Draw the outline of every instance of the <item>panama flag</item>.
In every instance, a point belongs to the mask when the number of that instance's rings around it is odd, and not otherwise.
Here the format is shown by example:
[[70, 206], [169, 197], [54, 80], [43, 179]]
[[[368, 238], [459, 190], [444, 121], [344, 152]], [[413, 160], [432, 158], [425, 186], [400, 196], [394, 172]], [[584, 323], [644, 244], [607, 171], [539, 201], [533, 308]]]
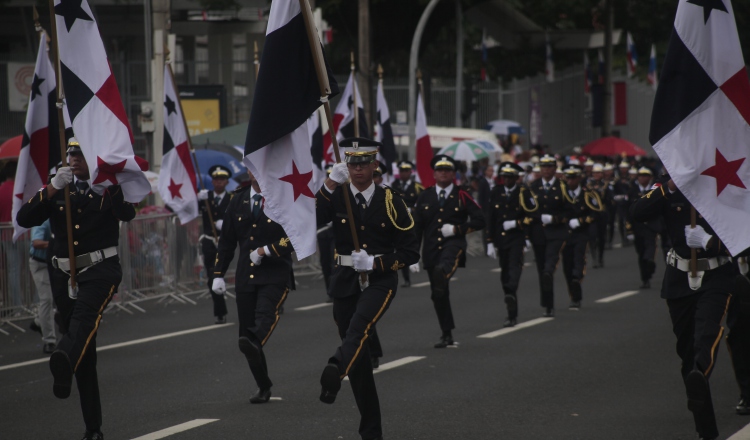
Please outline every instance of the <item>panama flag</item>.
[[142, 170], [148, 166], [142, 159], [136, 159], [132, 148], [133, 136], [129, 123], [94, 16], [86, 0], [54, 0], [54, 6], [63, 89], [74, 132], [90, 170], [92, 190], [101, 195], [108, 186], [117, 184], [121, 186], [125, 200], [132, 203], [138, 203], [152, 191], [150, 185]]
[[165, 66], [164, 75], [164, 124], [163, 157], [158, 182], [158, 190], [163, 200], [179, 217], [181, 224], [186, 224], [198, 216], [198, 204], [196, 192], [196, 176], [194, 164], [192, 159], [187, 131], [185, 125], [180, 101], [175, 88], [169, 66]]
[[627, 63], [627, 77], [631, 78], [635, 73], [637, 65], [637, 53], [635, 45], [631, 34], [628, 31], [626, 39], [627, 49], [626, 55]]
[[657, 90], [658, 84], [658, 78], [656, 64], [656, 49], [655, 45], [652, 45], [651, 50], [649, 61], [649, 68], [647, 78], [647, 82], [652, 86], [653, 90]]
[[12, 206], [12, 217], [14, 228], [13, 240], [15, 240], [27, 230], [16, 223], [16, 214], [24, 203], [45, 185], [50, 171], [60, 160], [60, 153], [57, 109], [55, 105], [57, 92], [54, 70], [49, 60], [47, 52], [46, 35], [42, 34], [38, 52], [27, 110], [25, 126], [14, 185], [14, 194]]
[[386, 170], [390, 173], [392, 165], [396, 160], [397, 155], [390, 119], [390, 115], [383, 89], [382, 79], [378, 82], [377, 91], [377, 116], [375, 134], [375, 140], [384, 144], [381, 150], [378, 154], [378, 160], [385, 165]]
[[316, 111], [307, 119], [307, 127], [310, 138], [310, 151], [313, 163], [313, 176], [312, 180], [314, 189], [322, 185], [327, 175], [323, 170], [324, 165], [323, 156], [323, 125], [321, 120], [322, 116], [321, 114], [322, 108], [320, 108]]
[[351, 72], [348, 81], [334, 113], [333, 120], [333, 130], [329, 130], [324, 136], [323, 144], [325, 153], [324, 158], [327, 163], [334, 163], [335, 161], [333, 154], [331, 137], [332, 133], [336, 133], [336, 139], [340, 141], [345, 138], [354, 137], [355, 133], [354, 127], [355, 121], [355, 114], [353, 110], [354, 102], [354, 94], [356, 93], [359, 116], [359, 136], [369, 138], [369, 131], [367, 127], [363, 104], [359, 90], [355, 78], [354, 72]]
[[435, 182], [433, 171], [431, 167], [431, 161], [433, 157], [433, 152], [429, 135], [427, 129], [426, 115], [421, 92], [419, 92], [417, 102], [416, 133], [416, 158], [415, 158], [418, 175], [423, 186], [428, 187], [433, 186]]
[[554, 82], [554, 63], [552, 53], [552, 48], [547, 35], [546, 40], [546, 59], [545, 74], [547, 82]]
[[[268, 217], [283, 227], [300, 260], [316, 252], [316, 223], [309, 220], [315, 218], [315, 200], [313, 182], [313, 164], [310, 150], [311, 141], [308, 129], [308, 120], [321, 104], [321, 94], [315, 67], [299, 1], [295, 0], [275, 0], [271, 5], [265, 41], [246, 138], [244, 163], [256, 177], [265, 200], [264, 210]], [[326, 67], [332, 95], [338, 94], [338, 87], [331, 71]]]
[[590, 62], [588, 54], [585, 50], [584, 53], [584, 92], [587, 96], [591, 93], [591, 79], [592, 75]]
[[650, 141], [676, 185], [709, 223], [730, 252], [735, 255], [750, 246], [750, 236], [747, 232], [747, 223], [750, 216], [750, 161], [746, 160], [750, 154], [750, 84], [741, 49], [731, 2], [727, 0], [702, 1], [692, 0], [680, 0], [653, 108], [650, 133]]

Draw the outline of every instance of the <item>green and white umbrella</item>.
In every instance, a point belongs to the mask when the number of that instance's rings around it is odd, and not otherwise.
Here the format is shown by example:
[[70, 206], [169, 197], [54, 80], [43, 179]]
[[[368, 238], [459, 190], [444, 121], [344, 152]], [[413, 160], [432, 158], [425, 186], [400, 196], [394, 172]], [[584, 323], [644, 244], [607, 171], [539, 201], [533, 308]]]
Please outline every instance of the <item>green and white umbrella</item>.
[[458, 161], [472, 162], [487, 158], [488, 156], [486, 149], [482, 146], [472, 141], [462, 141], [447, 146], [441, 149], [438, 154], [444, 154]]

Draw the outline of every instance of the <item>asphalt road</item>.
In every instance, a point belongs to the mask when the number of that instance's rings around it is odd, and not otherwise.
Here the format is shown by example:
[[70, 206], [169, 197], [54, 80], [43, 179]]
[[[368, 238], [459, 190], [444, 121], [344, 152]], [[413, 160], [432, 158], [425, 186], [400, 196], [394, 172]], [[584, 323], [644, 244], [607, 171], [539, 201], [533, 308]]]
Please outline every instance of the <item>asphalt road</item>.
[[[413, 276], [413, 288], [400, 288], [391, 307], [377, 328], [386, 353], [376, 376], [383, 416], [384, 436], [388, 439], [695, 439], [692, 417], [688, 411], [666, 305], [658, 293], [663, 267], [661, 263], [652, 289], [640, 291], [633, 247], [608, 251], [605, 269], [589, 270], [584, 285], [583, 309], [570, 312], [561, 271], [556, 274], [557, 317], [542, 321], [534, 264], [525, 268], [519, 293], [521, 322], [535, 324], [493, 337], [477, 337], [501, 329], [505, 314], [496, 262], [487, 258], [470, 258], [466, 269], [459, 269], [451, 286], [458, 348], [433, 349], [440, 332], [431, 302], [424, 272]], [[103, 431], [107, 439], [163, 438], [152, 434], [181, 424], [168, 439], [357, 439], [358, 413], [346, 382], [333, 406], [318, 402], [320, 372], [338, 344], [331, 306], [294, 310], [324, 302], [323, 282], [306, 277], [286, 301], [286, 312], [266, 348], [275, 400], [262, 406], [247, 403], [256, 386], [237, 345], [236, 307], [230, 299], [229, 325], [213, 326], [210, 301], [204, 298], [197, 305], [144, 303], [147, 314], [106, 313], [97, 341], [100, 347], [132, 341], [136, 343], [103, 350], [99, 355], [99, 374], [104, 416]], [[37, 334], [13, 332], [9, 338], [0, 334], [0, 438], [79, 439], [84, 429], [75, 388], [69, 400], [58, 400], [51, 395], [52, 379]], [[721, 438], [728, 438], [750, 423], [750, 417], [734, 415], [738, 391], [723, 342], [711, 381]], [[606, 303], [594, 302], [629, 290], [637, 293]], [[387, 370], [388, 362], [404, 364]]]

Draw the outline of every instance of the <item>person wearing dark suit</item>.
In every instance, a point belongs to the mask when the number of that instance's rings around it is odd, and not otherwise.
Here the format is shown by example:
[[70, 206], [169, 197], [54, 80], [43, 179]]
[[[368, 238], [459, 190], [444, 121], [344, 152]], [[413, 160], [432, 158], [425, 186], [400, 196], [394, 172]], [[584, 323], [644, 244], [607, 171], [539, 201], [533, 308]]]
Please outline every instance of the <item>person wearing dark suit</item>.
[[589, 190], [597, 193], [603, 204], [603, 209], [597, 212], [593, 212], [591, 216], [594, 220], [589, 227], [590, 237], [590, 245], [594, 268], [600, 268], [604, 267], [604, 256], [607, 240], [607, 228], [609, 224], [609, 217], [614, 196], [613, 190], [608, 181], [604, 180], [603, 165], [596, 163], [592, 169], [592, 176], [585, 184]]
[[[411, 161], [405, 160], [398, 163], [399, 174], [399, 178], [394, 180], [390, 187], [399, 194], [411, 211], [419, 195], [425, 188], [413, 178], [413, 171], [415, 167]], [[410, 271], [408, 267], [401, 269], [401, 274], [404, 280], [401, 287], [410, 287]]]
[[[332, 223], [338, 256], [331, 278], [331, 293], [334, 299], [333, 306], [334, 319], [342, 342], [328, 362], [321, 376], [321, 401], [330, 404], [334, 403], [343, 379], [348, 376], [361, 417], [359, 434], [363, 440], [382, 439], [381, 415], [378, 396], [374, 381], [368, 340], [374, 328], [392, 303], [397, 290], [399, 269], [417, 263], [419, 259], [418, 246], [413, 230], [414, 222], [406, 204], [397, 193], [389, 188], [374, 185], [373, 172], [378, 166], [376, 156], [381, 143], [362, 138], [350, 138], [341, 141], [345, 163], [335, 164], [329, 177], [316, 195], [316, 210], [318, 224]], [[352, 208], [354, 229], [347, 211], [346, 196]], [[355, 251], [355, 234], [360, 250]]]
[[568, 223], [571, 217], [571, 206], [566, 200], [564, 194], [567, 190], [565, 183], [560, 181], [554, 177], [556, 170], [556, 159], [549, 155], [544, 155], [539, 161], [541, 177], [530, 184], [530, 188], [537, 202], [528, 210], [530, 229], [530, 239], [534, 252], [537, 269], [539, 275], [541, 304], [544, 317], [554, 317], [554, 273], [560, 258], [560, 252], [569, 236], [569, 228]]
[[264, 199], [259, 186], [253, 175], [248, 171], [251, 184], [237, 189], [226, 210], [213, 273], [212, 291], [222, 296], [226, 291], [225, 275], [238, 244], [240, 249], [235, 282], [235, 289], [239, 323], [238, 348], [245, 356], [259, 390], [250, 398], [250, 403], [258, 404], [268, 402], [271, 396], [272, 382], [269, 377], [264, 348], [280, 319], [280, 311], [288, 295], [290, 289], [294, 289], [294, 285], [291, 255], [293, 248], [282, 226], [267, 217], [264, 210]]
[[[54, 301], [60, 315], [59, 325], [63, 336], [50, 358], [49, 364], [54, 380], [52, 393], [61, 400], [70, 396], [73, 376], [76, 380], [86, 430], [83, 439], [103, 440], [101, 430], [102, 414], [97, 373], [96, 338], [103, 312], [115, 293], [122, 279], [122, 271], [117, 253], [120, 223], [132, 220], [136, 214], [132, 204], [126, 202], [121, 188], [117, 184], [109, 186], [101, 195], [90, 189], [88, 166], [77, 139], [73, 136], [68, 143], [69, 166], [59, 168], [50, 185], [42, 189], [21, 207], [17, 215], [18, 225], [28, 228], [40, 225], [49, 218], [53, 236], [53, 248], [55, 255], [52, 261], [55, 268], [52, 285]], [[70, 261], [64, 191], [69, 191], [76, 276], [76, 288], [70, 287]]]
[[616, 214], [618, 227], [620, 234], [621, 242], [623, 247], [629, 246], [632, 242], [627, 238], [628, 234], [626, 229], [626, 225], [628, 217], [628, 209], [630, 204], [629, 199], [631, 183], [628, 172], [630, 167], [629, 162], [623, 161], [619, 166], [619, 176], [613, 184], [613, 195], [614, 209], [613, 213]]
[[[637, 254], [641, 283], [640, 288], [645, 289], [650, 288], [650, 281], [656, 269], [655, 257], [656, 253], [657, 235], [663, 233], [665, 225], [663, 219], [658, 216], [648, 219], [648, 221], [638, 221], [634, 219], [629, 214], [629, 218], [626, 227], [629, 233], [633, 234], [634, 247]], [[637, 179], [631, 184], [628, 196], [629, 206], [652, 190], [653, 173], [648, 167], [641, 167], [638, 171]]]
[[422, 243], [422, 263], [428, 274], [432, 292], [431, 296], [442, 333], [441, 338], [434, 348], [443, 348], [454, 345], [452, 331], [455, 327], [450, 301], [449, 290], [450, 280], [458, 267], [465, 267], [467, 243], [466, 237], [469, 233], [483, 229], [486, 223], [481, 209], [468, 193], [460, 189], [454, 184], [456, 164], [450, 156], [438, 155], [433, 158], [431, 162], [436, 182], [436, 186], [427, 189], [421, 193], [414, 208], [415, 232], [418, 243]]
[[524, 249], [527, 236], [527, 232], [525, 223], [526, 213], [524, 206], [529, 206], [534, 201], [526, 187], [519, 183], [519, 173], [523, 171], [521, 167], [511, 162], [503, 162], [500, 166], [500, 175], [503, 181], [503, 185], [496, 185], [489, 196], [487, 214], [487, 253], [492, 259], [499, 255], [499, 262], [501, 270], [500, 278], [507, 310], [507, 319], [502, 326], [511, 328], [517, 324], [518, 308], [517, 292], [524, 263]]
[[213, 304], [213, 312], [216, 324], [226, 323], [227, 306], [224, 296], [216, 293], [212, 288], [214, 276], [214, 268], [218, 242], [224, 222], [223, 217], [233, 195], [228, 193], [225, 189], [232, 174], [231, 170], [221, 165], [215, 165], [209, 168], [208, 173], [212, 177], [213, 191], [205, 190], [198, 191], [199, 208], [202, 214], [203, 230], [200, 239], [202, 254], [207, 277], [207, 283]]

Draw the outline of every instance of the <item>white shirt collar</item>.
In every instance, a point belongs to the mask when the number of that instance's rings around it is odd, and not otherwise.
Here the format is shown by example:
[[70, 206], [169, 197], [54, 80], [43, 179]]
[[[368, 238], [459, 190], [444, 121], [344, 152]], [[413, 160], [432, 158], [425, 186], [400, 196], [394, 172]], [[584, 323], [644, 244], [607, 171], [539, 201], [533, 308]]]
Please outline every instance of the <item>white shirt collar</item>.
[[89, 180], [86, 180], [80, 179], [74, 176], [74, 183], [78, 184], [76, 183], [80, 181], [87, 183], [90, 187]]
[[568, 190], [573, 193], [573, 197], [577, 197], [580, 195], [581, 191], [581, 187], [580, 185], [574, 190]]
[[251, 185], [250, 192], [250, 196], [251, 198], [255, 195], [257, 194], [261, 196], [263, 198], [262, 193], [256, 192], [254, 188]]
[[509, 188], [508, 189], [505, 185], [504, 187], [506, 195], [507, 194], [511, 193], [516, 189], [518, 185], [516, 183], [513, 187]]
[[351, 182], [350, 185], [350, 190], [353, 196], [356, 198], [356, 195], [361, 193], [365, 199], [366, 203], [369, 205], [374, 194], [376, 185], [373, 181], [370, 186], [365, 190], [360, 192]]
[[436, 186], [436, 191], [439, 196], [440, 192], [440, 191], [445, 190], [446, 197], [452, 192], [454, 184], [452, 183], [450, 184], [446, 188], [442, 188], [438, 186]]
[[650, 186], [649, 185], [645, 186], [646, 187], [640, 185], [640, 183], [638, 183], [638, 186], [641, 192], [645, 192], [645, 191], [649, 190]]
[[226, 194], [227, 193], [226, 190], [225, 191], [220, 194], [219, 194], [214, 191], [214, 198], [218, 198], [219, 199], [223, 198]]
[[549, 181], [546, 181], [543, 177], [542, 179], [543, 185], [548, 184], [551, 186], [556, 182], [556, 177], [553, 176]]

